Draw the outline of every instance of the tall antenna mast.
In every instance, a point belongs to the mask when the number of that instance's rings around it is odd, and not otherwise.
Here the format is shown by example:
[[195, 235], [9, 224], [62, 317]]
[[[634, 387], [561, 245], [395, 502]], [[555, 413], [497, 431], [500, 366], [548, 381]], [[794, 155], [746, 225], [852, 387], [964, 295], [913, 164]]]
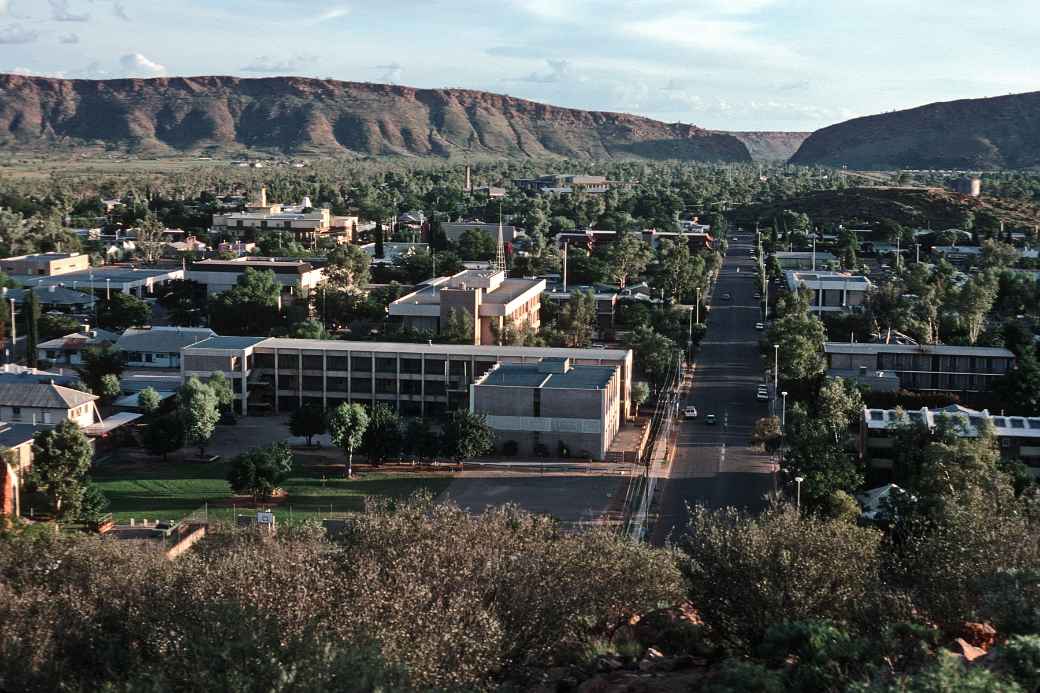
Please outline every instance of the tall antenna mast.
[[495, 270], [504, 272], [506, 269], [506, 264], [503, 233], [503, 224], [500, 216], [498, 232], [495, 266]]

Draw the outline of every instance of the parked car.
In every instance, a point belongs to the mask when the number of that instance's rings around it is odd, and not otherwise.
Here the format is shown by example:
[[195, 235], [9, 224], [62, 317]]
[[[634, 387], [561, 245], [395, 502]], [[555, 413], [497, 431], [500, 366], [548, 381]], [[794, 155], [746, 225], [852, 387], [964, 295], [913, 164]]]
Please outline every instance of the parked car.
[[755, 329], [759, 331], [763, 331], [765, 328], [765, 324], [761, 322], [757, 322], [756, 324], [755, 322]]
[[705, 416], [705, 424], [710, 425], [714, 425], [716, 422], [716, 415], [712, 413]]
[[732, 297], [731, 293], [727, 292], [726, 292], [722, 294], [721, 298], [724, 300], [730, 300], [733, 298]]
[[763, 388], [759, 388], [756, 394], [756, 399], [760, 401], [766, 401], [769, 399], [769, 395], [768, 390]]
[[762, 298], [762, 294], [761, 293], [756, 291], [753, 296], [753, 298], [757, 299], [761, 299]]
[[692, 406], [686, 406], [683, 413], [685, 419], [693, 419], [697, 418], [698, 414], [696, 407], [691, 405]]

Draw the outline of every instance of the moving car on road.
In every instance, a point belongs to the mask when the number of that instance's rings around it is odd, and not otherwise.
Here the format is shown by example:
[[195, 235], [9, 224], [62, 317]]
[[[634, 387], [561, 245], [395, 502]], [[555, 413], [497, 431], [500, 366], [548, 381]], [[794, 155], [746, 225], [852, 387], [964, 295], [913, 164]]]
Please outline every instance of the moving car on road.
[[724, 300], [730, 300], [732, 299], [732, 295], [730, 292], [726, 292], [722, 294], [721, 298]]
[[695, 406], [690, 405], [685, 407], [683, 414], [685, 419], [694, 419], [698, 417], [698, 412]]
[[763, 384], [758, 386], [756, 395], [756, 399], [760, 401], [765, 401], [769, 399], [768, 386]]
[[716, 422], [716, 415], [712, 413], [706, 415], [705, 420], [705, 424], [710, 425], [714, 425]]

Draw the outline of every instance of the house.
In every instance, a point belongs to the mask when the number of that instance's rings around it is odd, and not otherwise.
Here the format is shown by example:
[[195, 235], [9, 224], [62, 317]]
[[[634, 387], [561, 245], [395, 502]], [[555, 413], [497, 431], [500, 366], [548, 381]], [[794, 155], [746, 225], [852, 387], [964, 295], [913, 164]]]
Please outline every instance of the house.
[[524, 231], [513, 225], [501, 225], [497, 223], [487, 223], [478, 220], [461, 222], [442, 222], [440, 226], [448, 242], [458, 243], [463, 234], [469, 230], [479, 231], [488, 235], [497, 242], [500, 230], [504, 244], [512, 244], [518, 236], [522, 236]]
[[328, 208], [315, 208], [306, 196], [299, 205], [285, 205], [268, 202], [266, 186], [260, 190], [259, 201], [249, 204], [244, 212], [217, 213], [212, 216], [212, 231], [218, 235], [225, 234], [240, 239], [245, 233], [254, 236], [259, 231], [277, 231], [291, 234], [295, 241], [312, 248], [320, 238], [333, 235], [343, 242], [350, 242], [357, 229], [357, 217], [334, 216]]
[[32, 465], [32, 449], [35, 432], [39, 429], [31, 424], [0, 422], [0, 516], [19, 516], [21, 512], [20, 498], [22, 485]]
[[810, 292], [810, 304], [812, 312], [855, 312], [863, 309], [867, 295], [874, 286], [867, 277], [844, 272], [821, 271], [811, 272], [789, 270], [785, 273], [788, 289], [793, 292], [806, 291]]
[[183, 349], [181, 376], [206, 378], [219, 369], [232, 383], [238, 412], [256, 414], [289, 412], [308, 402], [331, 408], [348, 401], [371, 406], [379, 401], [392, 407], [403, 416], [440, 417], [456, 409], [469, 409], [470, 385], [496, 364], [537, 363], [544, 359], [567, 358], [571, 364], [618, 367], [622, 417], [629, 417], [633, 351], [612, 349], [568, 349], [540, 347], [466, 345], [244, 337], [214, 337]]
[[0, 421], [15, 423], [27, 423], [35, 425], [56, 425], [65, 420], [72, 421], [82, 428], [102, 421], [96, 405], [97, 396], [57, 384], [41, 382], [25, 382], [13, 383], [0, 381]]
[[55, 276], [83, 270], [90, 266], [89, 256], [85, 254], [75, 253], [48, 252], [42, 253], [16, 256], [0, 259], [0, 271], [10, 275], [45, 276]]
[[257, 247], [255, 243], [242, 241], [225, 241], [218, 244], [217, 249], [219, 253], [227, 253], [239, 257], [253, 253]]
[[509, 279], [503, 270], [465, 270], [449, 277], [435, 278], [421, 284], [418, 289], [394, 301], [389, 307], [389, 315], [400, 320], [406, 328], [440, 334], [446, 327], [453, 311], [462, 310], [469, 314], [473, 321], [473, 344], [494, 344], [497, 340], [495, 333], [508, 326], [520, 329], [525, 326], [537, 329], [540, 325], [541, 294], [545, 291], [545, 281], [536, 279]]
[[1033, 477], [1040, 477], [1040, 416], [1017, 416], [993, 415], [987, 410], [976, 410], [959, 405], [951, 405], [938, 409], [922, 408], [918, 410], [892, 410], [863, 408], [860, 430], [859, 453], [869, 467], [875, 470], [892, 470], [894, 465], [893, 452], [897, 441], [895, 429], [900, 426], [912, 424], [924, 426], [933, 431], [942, 420], [952, 425], [957, 435], [964, 437], [978, 437], [980, 428], [985, 422], [990, 425], [995, 436], [1003, 459], [1019, 461], [1026, 465]]
[[186, 278], [206, 286], [207, 294], [211, 296], [226, 291], [234, 286], [247, 269], [274, 272], [275, 280], [281, 285], [283, 294], [291, 296], [307, 296], [324, 278], [324, 258], [308, 259], [244, 256], [227, 260], [213, 258], [191, 263]]
[[14, 300], [17, 305], [23, 304], [29, 291], [33, 293], [42, 311], [55, 311], [67, 313], [85, 312], [96, 301], [92, 294], [56, 285], [34, 287], [27, 289], [12, 289], [4, 288], [0, 289], [0, 300], [10, 301]]
[[40, 343], [38, 347], [38, 359], [56, 366], [78, 366], [84, 363], [83, 354], [87, 349], [104, 347], [116, 344], [120, 334], [97, 328], [92, 328], [88, 325], [83, 325], [79, 332], [74, 333]]
[[952, 245], [937, 246], [932, 247], [932, 254], [938, 257], [945, 259], [952, 264], [959, 266], [963, 266], [976, 263], [982, 258], [982, 248], [978, 246]]
[[167, 368], [174, 369], [180, 367], [180, 355], [183, 348], [215, 336], [215, 332], [207, 328], [199, 328], [155, 326], [143, 328], [129, 328], [120, 336], [115, 345], [117, 350], [121, 352], [125, 365], [132, 368]]
[[884, 372], [898, 377], [901, 389], [915, 391], [982, 392], [990, 390], [994, 380], [1004, 375], [1014, 366], [1015, 358], [1013, 353], [1004, 348], [949, 345], [935, 345], [826, 342], [824, 348], [829, 374], [839, 374], [850, 371]]
[[497, 364], [471, 385], [470, 412], [486, 415], [488, 424], [494, 432], [498, 449], [515, 446], [517, 453], [524, 456], [573, 456], [603, 460], [623, 422], [621, 399], [621, 374], [618, 365], [575, 365], [568, 357], [542, 359], [537, 362], [517, 364]]

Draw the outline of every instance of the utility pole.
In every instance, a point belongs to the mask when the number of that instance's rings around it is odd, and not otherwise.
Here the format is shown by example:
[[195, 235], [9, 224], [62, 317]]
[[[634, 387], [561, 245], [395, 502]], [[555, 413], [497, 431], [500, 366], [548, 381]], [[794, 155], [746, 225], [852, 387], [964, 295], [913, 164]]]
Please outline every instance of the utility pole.
[[15, 301], [12, 297], [10, 300], [11, 308], [11, 337], [12, 341], [11, 360], [12, 363], [17, 363], [17, 355], [16, 350], [17, 346], [16, 333], [16, 322]]

